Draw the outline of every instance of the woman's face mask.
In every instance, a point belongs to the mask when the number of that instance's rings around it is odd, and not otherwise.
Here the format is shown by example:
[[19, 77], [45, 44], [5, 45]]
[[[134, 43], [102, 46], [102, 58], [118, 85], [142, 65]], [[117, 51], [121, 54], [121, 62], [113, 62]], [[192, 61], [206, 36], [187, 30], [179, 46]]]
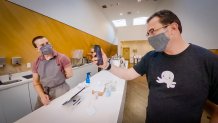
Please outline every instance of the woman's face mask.
[[47, 44], [43, 46], [40, 48], [41, 53], [44, 55], [48, 55], [53, 53], [52, 46], [49, 44]]
[[164, 34], [166, 33], [161, 33], [159, 34], [148, 38], [148, 40], [150, 44], [155, 50], [155, 51], [159, 52], [163, 52], [165, 50], [168, 43], [170, 39]]

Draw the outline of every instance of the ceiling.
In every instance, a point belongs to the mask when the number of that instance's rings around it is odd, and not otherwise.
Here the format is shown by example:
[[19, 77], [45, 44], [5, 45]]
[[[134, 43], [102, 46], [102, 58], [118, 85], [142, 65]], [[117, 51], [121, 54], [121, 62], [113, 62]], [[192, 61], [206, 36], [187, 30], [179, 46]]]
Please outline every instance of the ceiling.
[[[157, 7], [157, 6], [160, 2], [160, 0], [142, 0], [139, 2], [137, 2], [141, 0], [95, 0], [94, 0], [100, 8], [107, 19], [111, 22], [113, 21], [111, 20], [126, 19], [127, 23], [127, 26], [131, 26], [133, 21], [133, 18], [137, 17], [141, 17], [145, 16], [148, 17], [153, 13], [154, 13]], [[102, 8], [105, 7], [107, 8]]]

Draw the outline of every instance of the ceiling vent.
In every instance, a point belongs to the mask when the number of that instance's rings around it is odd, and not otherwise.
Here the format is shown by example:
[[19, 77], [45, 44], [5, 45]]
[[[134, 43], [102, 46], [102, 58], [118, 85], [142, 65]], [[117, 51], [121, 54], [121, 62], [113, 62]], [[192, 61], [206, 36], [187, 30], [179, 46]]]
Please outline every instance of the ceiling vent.
[[107, 5], [102, 5], [102, 8], [107, 8]]
[[130, 11], [126, 13], [129, 15], [133, 13]]

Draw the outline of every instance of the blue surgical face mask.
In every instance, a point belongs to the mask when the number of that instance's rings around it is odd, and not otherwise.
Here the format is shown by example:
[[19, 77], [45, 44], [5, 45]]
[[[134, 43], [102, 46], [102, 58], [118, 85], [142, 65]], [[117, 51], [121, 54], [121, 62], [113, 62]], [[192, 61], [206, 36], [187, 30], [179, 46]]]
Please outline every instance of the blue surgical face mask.
[[150, 44], [155, 50], [155, 51], [159, 52], [163, 52], [165, 50], [168, 43], [170, 39], [164, 34], [166, 33], [161, 33], [159, 34], [148, 38], [148, 40]]
[[44, 55], [48, 55], [53, 53], [52, 46], [49, 44], [47, 44], [43, 46], [40, 48], [41, 53]]

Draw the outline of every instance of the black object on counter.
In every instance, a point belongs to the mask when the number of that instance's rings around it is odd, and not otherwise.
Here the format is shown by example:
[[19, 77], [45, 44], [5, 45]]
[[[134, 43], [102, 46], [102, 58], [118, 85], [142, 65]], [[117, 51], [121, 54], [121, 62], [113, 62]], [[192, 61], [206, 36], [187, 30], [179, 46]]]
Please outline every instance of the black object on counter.
[[0, 81], [0, 85], [6, 85], [18, 82], [23, 81], [20, 79], [16, 79], [18, 80], [11, 80], [4, 82]]
[[30, 75], [21, 76], [24, 77], [22, 78], [29, 79], [33, 77], [31, 73]]
[[96, 52], [96, 56], [98, 60], [97, 65], [103, 65], [103, 62], [101, 49], [100, 45], [94, 45], [94, 52]]
[[74, 100], [74, 96], [75, 97], [86, 88], [84, 86], [81, 90], [74, 95], [68, 100], [63, 103], [62, 105], [65, 105]]

